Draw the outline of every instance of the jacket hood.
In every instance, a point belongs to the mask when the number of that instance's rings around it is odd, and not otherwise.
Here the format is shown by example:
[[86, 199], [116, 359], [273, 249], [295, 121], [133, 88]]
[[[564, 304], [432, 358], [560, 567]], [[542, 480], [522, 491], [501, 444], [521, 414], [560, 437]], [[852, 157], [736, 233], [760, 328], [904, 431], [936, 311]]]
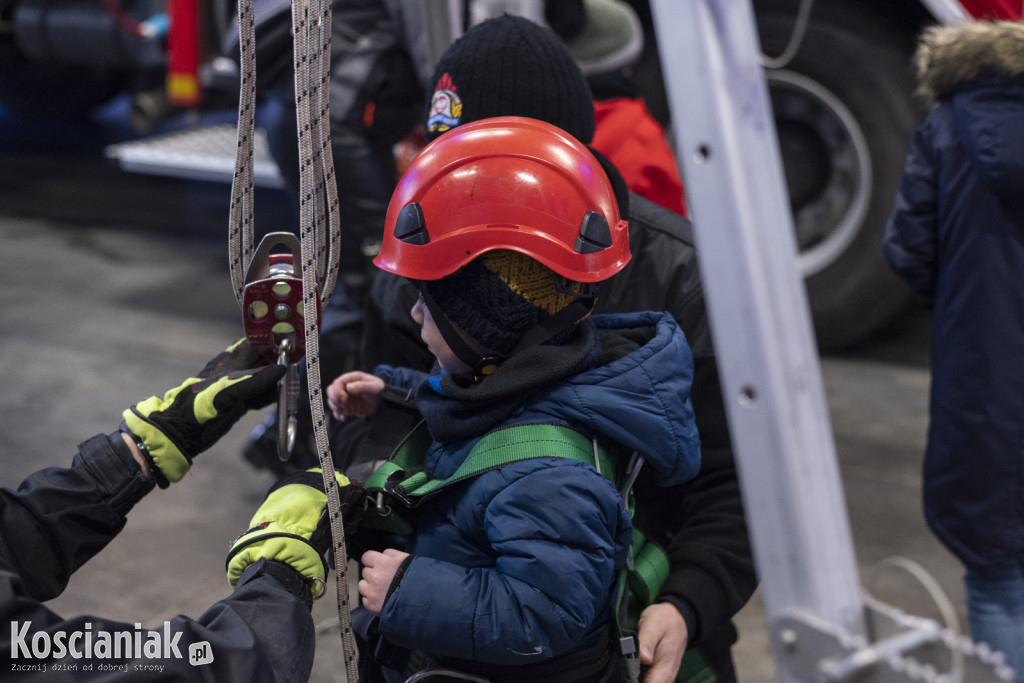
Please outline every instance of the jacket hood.
[[596, 315], [593, 319], [607, 354], [610, 346], [633, 349], [611, 361], [578, 375], [531, 400], [528, 412], [546, 414], [557, 420], [568, 419], [582, 424], [643, 455], [647, 466], [654, 471], [659, 484], [667, 486], [685, 482], [697, 474], [700, 462], [700, 444], [689, 395], [693, 374], [693, 357], [683, 333], [669, 313], [647, 313]]
[[951, 96], [960, 84], [986, 73], [1007, 76], [1018, 76], [1024, 74], [1024, 24], [1008, 21], [993, 22], [968, 22], [950, 25], [930, 27], [923, 32], [915, 57], [919, 80], [918, 92], [930, 106]]
[[1024, 210], [1024, 75], [1024, 25], [1011, 22], [973, 22], [947, 27], [932, 28], [926, 34], [918, 53], [922, 93], [935, 99], [938, 107], [947, 107], [955, 136], [965, 153], [968, 161], [987, 189], [996, 195], [1012, 214]]

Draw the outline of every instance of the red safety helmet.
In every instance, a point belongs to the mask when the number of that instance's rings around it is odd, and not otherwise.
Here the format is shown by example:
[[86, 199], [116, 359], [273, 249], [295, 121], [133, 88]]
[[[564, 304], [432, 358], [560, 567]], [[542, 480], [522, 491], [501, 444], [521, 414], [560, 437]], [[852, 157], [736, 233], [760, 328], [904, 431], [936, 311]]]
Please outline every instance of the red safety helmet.
[[538, 120], [520, 117], [497, 117], [461, 125], [433, 141], [414, 159], [393, 194], [388, 210], [381, 251], [373, 263], [382, 269], [417, 281], [442, 279], [489, 250], [503, 249], [521, 252], [568, 279], [580, 282], [601, 282], [622, 269], [629, 260], [627, 222], [621, 219], [611, 183], [595, 157], [586, 147], [560, 128]]

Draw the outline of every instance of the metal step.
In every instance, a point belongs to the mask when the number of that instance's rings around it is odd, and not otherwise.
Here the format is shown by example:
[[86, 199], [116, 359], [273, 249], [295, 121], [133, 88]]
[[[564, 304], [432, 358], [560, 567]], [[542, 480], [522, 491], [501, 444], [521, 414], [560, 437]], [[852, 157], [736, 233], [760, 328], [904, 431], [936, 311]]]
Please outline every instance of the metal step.
[[[123, 171], [230, 183], [234, 173], [237, 139], [237, 133], [235, 124], [216, 124], [107, 146], [105, 156], [118, 160]], [[281, 189], [285, 186], [279, 168], [271, 157], [264, 130], [257, 128], [254, 143], [254, 182], [257, 186]]]

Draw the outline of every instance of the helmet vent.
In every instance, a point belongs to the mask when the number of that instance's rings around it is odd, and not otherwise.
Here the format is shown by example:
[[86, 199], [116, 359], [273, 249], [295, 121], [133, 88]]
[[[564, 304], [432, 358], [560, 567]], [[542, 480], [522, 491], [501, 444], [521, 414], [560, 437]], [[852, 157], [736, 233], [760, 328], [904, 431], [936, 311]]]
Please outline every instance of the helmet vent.
[[395, 238], [407, 243], [415, 245], [427, 245], [430, 240], [429, 235], [425, 227], [425, 220], [420, 206], [414, 202], [410, 202], [400, 212], [395, 223], [394, 234]]
[[609, 226], [604, 216], [595, 211], [591, 210], [586, 212], [582, 221], [578, 237], [573, 248], [577, 253], [586, 254], [600, 251], [612, 245], [612, 239]]

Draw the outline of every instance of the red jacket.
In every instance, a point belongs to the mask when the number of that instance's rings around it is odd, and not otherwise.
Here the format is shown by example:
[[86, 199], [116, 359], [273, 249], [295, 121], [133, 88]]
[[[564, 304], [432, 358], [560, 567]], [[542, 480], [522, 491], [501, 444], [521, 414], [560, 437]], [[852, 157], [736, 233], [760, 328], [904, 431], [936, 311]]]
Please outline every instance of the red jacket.
[[1019, 0], [961, 0], [960, 4], [976, 19], [995, 20], [1012, 20], [1017, 21], [1021, 20], [1022, 5]]
[[660, 205], [683, 215], [687, 215], [683, 185], [674, 156], [666, 141], [663, 128], [652, 116], [641, 99], [617, 98], [604, 101], [595, 101], [596, 130], [591, 146], [606, 156], [610, 160], [625, 179], [630, 190]]

